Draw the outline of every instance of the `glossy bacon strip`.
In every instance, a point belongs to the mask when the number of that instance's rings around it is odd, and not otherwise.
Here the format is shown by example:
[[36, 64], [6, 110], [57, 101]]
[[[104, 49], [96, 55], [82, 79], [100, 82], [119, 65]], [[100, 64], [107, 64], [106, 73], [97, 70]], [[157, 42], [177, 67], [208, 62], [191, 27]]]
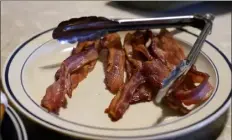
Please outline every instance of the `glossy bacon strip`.
[[116, 121], [116, 120], [120, 119], [128, 108], [132, 99], [133, 95], [138, 87], [142, 84], [145, 83], [145, 79], [140, 72], [136, 72], [131, 78], [122, 88], [119, 92], [112, 100], [109, 107], [106, 109], [106, 113], [108, 113], [108, 114], [112, 120]]
[[139, 103], [137, 102], [142, 102], [151, 101], [153, 96], [153, 91], [154, 93], [153, 89], [148, 85], [150, 84], [145, 83], [141, 85], [140, 85], [136, 91], [133, 95], [132, 100], [131, 98], [130, 104]]
[[[77, 87], [77, 86], [81, 81], [87, 77], [88, 73], [92, 71], [97, 61], [98, 60], [95, 60], [87, 64], [78, 70], [71, 73], [71, 79], [72, 87], [73, 89]], [[99, 48], [100, 44], [99, 45], [99, 41], [84, 41], [86, 42], [81, 42], [77, 44], [76, 48], [74, 48], [71, 54], [72, 55], [78, 54], [78, 53], [87, 49], [89, 48], [87, 47], [92, 47], [94, 46], [95, 48]], [[60, 69], [58, 69], [55, 75], [55, 80], [58, 80], [59, 79]]]
[[97, 61], [95, 60], [91, 62], [83, 66], [83, 67], [71, 74], [71, 77], [72, 89], [75, 89], [81, 81], [85, 79], [87, 77], [88, 73], [92, 71], [93, 70], [95, 65]]
[[104, 48], [108, 48], [108, 59], [107, 66], [105, 72], [105, 83], [107, 87], [112, 93], [116, 93], [124, 83], [124, 78], [125, 60], [125, 53], [123, 50], [121, 42], [120, 37], [118, 34], [114, 33], [115, 34], [109, 34], [105, 36], [102, 40], [102, 47]]
[[77, 54], [71, 56], [64, 60], [61, 65], [59, 77], [57, 81], [56, 81], [51, 85], [47, 88], [46, 93], [41, 102], [41, 106], [42, 106], [48, 110], [50, 112], [58, 113], [59, 108], [65, 105], [66, 100], [65, 97], [66, 93], [71, 99], [72, 94], [72, 90], [71, 75], [72, 72], [77, 70], [84, 66], [92, 61], [96, 60], [98, 58], [98, 54], [97, 49], [93, 46], [94, 47], [90, 47], [86, 50]]

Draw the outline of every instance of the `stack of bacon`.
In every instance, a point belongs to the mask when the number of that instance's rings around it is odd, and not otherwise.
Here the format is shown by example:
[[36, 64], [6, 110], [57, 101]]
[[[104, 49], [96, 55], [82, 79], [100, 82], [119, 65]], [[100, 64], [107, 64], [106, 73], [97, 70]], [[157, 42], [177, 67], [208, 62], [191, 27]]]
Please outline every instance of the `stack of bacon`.
[[[181, 46], [166, 29], [162, 29], [158, 35], [154, 35], [151, 31], [137, 31], [133, 33], [127, 33], [124, 39], [124, 43], [122, 46], [120, 36], [116, 33], [108, 34], [99, 41], [88, 41], [80, 43], [77, 46], [72, 52], [71, 56], [64, 60], [55, 76], [56, 81], [46, 89], [46, 93], [41, 103], [48, 111], [58, 113], [60, 107], [65, 107], [66, 101], [65, 97], [66, 93], [70, 98], [73, 89], [77, 87], [78, 83], [87, 77], [88, 73], [92, 71], [100, 54], [107, 58], [105, 62], [103, 60], [105, 73], [105, 82], [107, 89], [115, 95], [109, 106], [105, 111], [109, 115], [111, 119], [115, 121], [120, 119], [131, 104], [142, 102], [151, 101], [156, 95], [158, 91], [162, 86], [162, 82], [169, 74], [185, 57], [183, 50]], [[188, 73], [176, 81], [171, 88], [171, 91], [164, 98], [162, 102], [172, 109], [178, 112], [182, 115], [189, 113], [191, 110], [186, 107], [193, 104], [195, 105], [199, 105], [210, 97], [213, 87], [208, 83], [209, 75], [205, 73], [196, 70], [195, 66], [193, 66]], [[124, 73], [126, 70], [126, 80], [124, 83]]]

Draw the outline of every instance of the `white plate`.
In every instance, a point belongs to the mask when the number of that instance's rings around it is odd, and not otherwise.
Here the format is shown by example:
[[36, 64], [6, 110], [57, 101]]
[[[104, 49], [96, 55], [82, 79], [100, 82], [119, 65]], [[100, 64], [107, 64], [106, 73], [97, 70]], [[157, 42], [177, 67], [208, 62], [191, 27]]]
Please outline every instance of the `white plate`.
[[[231, 68], [230, 63], [227, 59], [212, 43], [208, 42], [204, 43], [203, 49], [196, 63], [197, 68], [201, 71], [206, 72], [210, 75], [210, 83], [215, 87], [212, 95], [209, 100], [184, 117], [172, 116], [166, 111], [150, 102], [132, 105], [124, 115], [122, 119], [116, 122], [112, 122], [104, 112], [113, 97], [113, 95], [106, 90], [103, 80], [104, 76], [102, 64], [98, 62], [94, 70], [88, 76], [85, 80], [78, 85], [77, 89], [73, 91], [73, 97], [69, 99], [67, 109], [61, 109], [59, 116], [47, 113], [44, 109], [40, 107], [40, 102], [45, 93], [46, 88], [54, 81], [54, 75], [58, 67], [50, 68], [44, 67], [49, 65], [58, 64], [68, 57], [72, 48], [76, 45], [61, 45], [52, 39], [52, 30], [48, 30], [33, 37], [17, 48], [8, 59], [2, 74], [4, 79], [3, 83], [6, 93], [15, 106], [23, 113], [30, 118], [43, 125], [63, 133], [77, 137], [81, 137], [99, 139], [155, 139], [175, 137], [195, 130], [213, 121], [227, 109], [230, 103], [231, 97]], [[197, 37], [184, 32], [174, 36], [185, 41], [180, 41], [184, 46], [186, 55]], [[120, 32], [122, 39], [125, 34], [124, 32]]]

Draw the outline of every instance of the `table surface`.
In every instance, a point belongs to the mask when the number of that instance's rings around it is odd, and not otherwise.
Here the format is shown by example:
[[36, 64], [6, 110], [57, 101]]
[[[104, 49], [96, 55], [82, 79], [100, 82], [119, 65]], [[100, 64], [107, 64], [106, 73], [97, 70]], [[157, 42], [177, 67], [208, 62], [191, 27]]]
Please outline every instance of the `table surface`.
[[[59, 1], [49, 2], [28, 2], [24, 1], [18, 2], [9, 2], [5, 1], [1, 3], [1, 71], [6, 60], [9, 55], [17, 46], [25, 41], [34, 35], [49, 28], [57, 26], [60, 21], [68, 19], [72, 17], [78, 17], [82, 16], [95, 15], [116, 18], [129, 18], [148, 17], [174, 15], [183, 14], [203, 13], [210, 12], [216, 15], [216, 16], [212, 33], [207, 39], [214, 43], [230, 60], [231, 58], [231, 5], [227, 3], [202, 3], [194, 5], [189, 7], [176, 10], [161, 12], [163, 11], [142, 11], [131, 8], [119, 6], [114, 2], [99, 1], [93, 2], [87, 2], [83, 1], [79, 2], [63, 2]], [[218, 140], [227, 140], [231, 139], [231, 108], [224, 116], [227, 116], [226, 122], [223, 126], [224, 128], [217, 139]]]

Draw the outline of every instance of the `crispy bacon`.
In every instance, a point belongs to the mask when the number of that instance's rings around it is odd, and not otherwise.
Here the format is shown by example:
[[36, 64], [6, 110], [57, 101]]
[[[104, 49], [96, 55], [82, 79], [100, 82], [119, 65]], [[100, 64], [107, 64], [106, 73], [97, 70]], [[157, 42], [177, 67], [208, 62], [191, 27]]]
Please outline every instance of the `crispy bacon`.
[[121, 118], [125, 112], [128, 108], [132, 99], [133, 95], [136, 90], [141, 84], [145, 83], [145, 79], [140, 72], [136, 72], [131, 78], [122, 88], [119, 92], [112, 100], [109, 107], [106, 109], [106, 113], [108, 113], [111, 119], [115, 121]]
[[127, 33], [124, 40], [124, 47], [127, 58], [126, 62], [126, 66], [127, 80], [128, 81], [133, 73], [141, 69], [142, 67], [142, 62], [148, 60], [153, 60], [153, 58], [150, 54], [145, 45], [148, 39], [150, 31], [143, 32], [141, 31], [136, 31], [135, 33], [131, 34], [132, 33]]
[[[81, 81], [87, 77], [88, 73], [92, 71], [97, 61], [98, 60], [95, 60], [87, 64], [78, 70], [71, 73], [71, 77], [72, 89], [76, 88]], [[98, 49], [100, 45], [99, 46], [99, 42], [98, 40], [96, 41], [89, 41], [81, 42], [77, 44], [76, 48], [73, 49], [71, 55], [73, 55], [77, 54], [82, 51], [86, 50], [89, 47], [96, 46], [94, 47]], [[55, 80], [58, 80], [59, 79], [60, 69], [58, 69], [55, 75]]]
[[156, 59], [152, 61], [148, 61], [144, 62], [142, 72], [143, 70], [143, 74], [147, 77], [147, 81], [151, 84], [152, 87], [157, 88], [161, 88], [162, 86], [162, 82], [164, 79], [165, 78], [169, 75], [170, 71], [159, 59]]
[[[124, 40], [124, 47], [126, 54], [127, 58], [134, 59], [141, 61], [146, 61], [146, 59], [151, 60], [153, 59], [149, 52], [145, 46], [148, 39], [148, 32], [150, 31], [145, 32], [139, 31], [134, 32], [136, 33], [130, 34], [132, 33], [127, 33]], [[140, 54], [142, 53], [143, 55]], [[144, 58], [145, 56], [145, 60]]]
[[[184, 78], [184, 79], [180, 85], [173, 90], [173, 92], [176, 98], [180, 99], [186, 105], [196, 104], [209, 98], [209, 93], [213, 93], [209, 91], [213, 90], [212, 89], [212, 86], [208, 83], [209, 75], [205, 73], [203, 73], [192, 68], [186, 75]], [[196, 85], [197, 84], [199, 85]]]
[[129, 81], [129, 80], [134, 72], [134, 68], [135, 69], [127, 59], [125, 62], [126, 76], [126, 82]]
[[95, 60], [91, 62], [83, 66], [83, 67], [76, 71], [71, 74], [71, 77], [72, 89], [75, 89], [81, 81], [85, 79], [87, 77], [88, 73], [92, 71], [93, 70], [95, 65], [97, 61]]
[[134, 50], [138, 52], [141, 52], [146, 58], [146, 59], [150, 61], [154, 59], [153, 58], [150, 54], [146, 47], [144, 46], [146, 45], [141, 44], [139, 45], [134, 46]]
[[179, 43], [173, 38], [172, 34], [165, 29], [162, 29], [158, 35], [153, 37], [152, 39], [152, 43], [149, 49], [152, 55], [156, 58], [162, 61], [169, 69], [173, 69], [175, 66], [179, 64], [181, 60], [185, 59], [185, 57], [183, 49]]
[[[151, 35], [151, 31], [147, 30], [149, 31], [144, 32], [140, 31], [136, 31], [135, 33], [131, 34], [132, 33], [127, 33], [124, 40], [124, 48], [128, 59], [126, 60], [126, 64], [127, 82], [130, 79], [132, 74], [141, 69], [142, 69], [142, 63], [148, 60], [153, 60], [153, 56], [151, 55], [146, 47], [146, 42], [147, 44], [148, 39]], [[133, 96], [131, 101], [130, 102], [131, 104], [140, 102], [149, 101], [151, 100], [153, 94], [152, 88], [150, 88], [146, 83], [141, 85], [140, 85]]]
[[46, 93], [41, 102], [41, 106], [45, 107], [49, 112], [59, 113], [58, 112], [59, 108], [63, 106], [65, 106], [64, 105], [66, 101], [65, 97], [66, 93], [71, 99], [72, 94], [72, 90], [71, 75], [72, 72], [77, 70], [81, 68], [85, 65], [97, 59], [98, 57], [98, 53], [95, 47], [93, 46], [84, 51], [77, 54], [71, 56], [64, 60], [61, 65], [60, 72], [58, 80], [54, 82], [54, 83], [47, 88]]
[[114, 33], [115, 34], [110, 34], [105, 36], [102, 41], [102, 46], [106, 48], [108, 48], [108, 53], [109, 51], [108, 58], [107, 67], [105, 73], [105, 82], [107, 87], [112, 93], [116, 93], [124, 83], [124, 77], [125, 59], [125, 54], [122, 48], [120, 37], [118, 34]]
[[[151, 101], [158, 91], [162, 86], [162, 82], [170, 73], [185, 57], [182, 46], [173, 37], [166, 29], [162, 29], [158, 35], [154, 35], [150, 30], [144, 31], [138, 31], [126, 34], [124, 41], [123, 48], [122, 46], [120, 36], [116, 33], [106, 35], [103, 39], [95, 41], [88, 41], [79, 43], [73, 50], [70, 57], [63, 61], [62, 65], [55, 75], [56, 81], [46, 89], [46, 94], [41, 102], [42, 106], [48, 109], [49, 112], [57, 113], [60, 107], [65, 107], [67, 103], [66, 95], [71, 98], [73, 89], [92, 71], [97, 61], [98, 53], [102, 56], [98, 59], [104, 63], [105, 77], [105, 83], [107, 88], [113, 93], [117, 93], [111, 101], [110, 106], [104, 111], [109, 115], [112, 120], [116, 121], [120, 119], [131, 104], [142, 102]], [[213, 87], [208, 81], [210, 75], [196, 70], [195, 66], [193, 66], [188, 73], [177, 80], [172, 86], [170, 92], [163, 98], [162, 103], [166, 104], [168, 107], [184, 115], [192, 111], [186, 106], [193, 105], [199, 105], [211, 96]], [[125, 85], [124, 83], [124, 68], [127, 74]], [[147, 40], [151, 39], [151, 43]]]

